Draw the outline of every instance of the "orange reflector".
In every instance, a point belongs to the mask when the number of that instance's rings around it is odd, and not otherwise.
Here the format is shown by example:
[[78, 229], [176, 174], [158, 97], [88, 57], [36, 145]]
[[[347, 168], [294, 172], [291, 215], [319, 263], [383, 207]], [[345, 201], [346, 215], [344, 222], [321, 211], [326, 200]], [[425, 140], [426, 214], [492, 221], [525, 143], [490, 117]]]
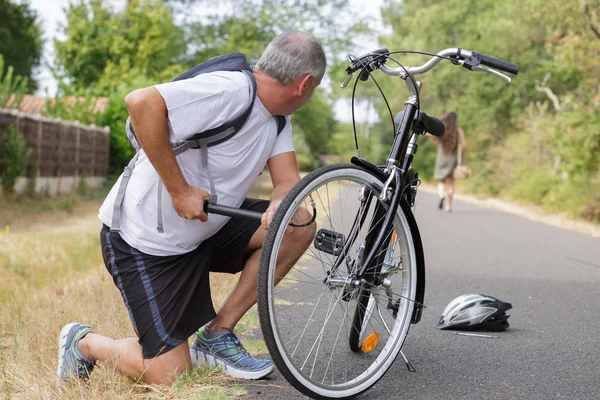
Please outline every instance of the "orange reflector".
[[365, 339], [363, 346], [362, 345], [361, 350], [364, 352], [369, 352], [374, 348], [375, 348], [378, 343], [379, 337], [381, 336], [377, 333], [375, 332], [371, 334]]
[[397, 234], [395, 230], [392, 233], [391, 242], [394, 243], [397, 241]]

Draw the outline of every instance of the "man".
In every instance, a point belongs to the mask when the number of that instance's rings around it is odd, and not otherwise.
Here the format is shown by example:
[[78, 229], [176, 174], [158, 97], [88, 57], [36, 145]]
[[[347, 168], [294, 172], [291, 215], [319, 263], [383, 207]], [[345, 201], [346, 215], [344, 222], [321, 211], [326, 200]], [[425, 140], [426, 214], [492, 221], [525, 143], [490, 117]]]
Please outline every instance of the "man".
[[[77, 323], [68, 324], [60, 331], [58, 373], [62, 380], [87, 377], [96, 362], [112, 362], [119, 371], [136, 380], [140, 379], [151, 384], [170, 384], [195, 361], [216, 360], [227, 374], [240, 378], [257, 379], [273, 371], [272, 361], [257, 359], [248, 354], [233, 332], [233, 328], [256, 301], [256, 280], [260, 250], [272, 217], [283, 198], [299, 178], [292, 140], [289, 116], [308, 100], [324, 75], [326, 59], [321, 44], [309, 34], [292, 31], [279, 35], [268, 45], [253, 71], [257, 86], [257, 95], [251, 114], [241, 130], [229, 140], [208, 149], [207, 165], [202, 166], [200, 149], [190, 149], [176, 156], [170, 145], [203, 131], [221, 126], [249, 103], [250, 82], [241, 71], [221, 71], [134, 91], [125, 98], [132, 126], [141, 148], [121, 205], [120, 232], [110, 231], [115, 201], [122, 177], [115, 185], [100, 209], [99, 217], [103, 223], [101, 242], [105, 264], [121, 293], [138, 337], [117, 340], [93, 333], [89, 326]], [[212, 177], [220, 204], [263, 212], [261, 222], [205, 214], [203, 206], [210, 196], [207, 169]], [[239, 282], [216, 314], [210, 296], [209, 271], [235, 273], [242, 271]], [[314, 229], [292, 229], [285, 239], [295, 243], [282, 256], [290, 266], [294, 264], [312, 239]], [[252, 183], [267, 163], [274, 187], [269, 201], [244, 198]], [[287, 122], [279, 135], [274, 115], [285, 115]], [[196, 337], [190, 353], [187, 338], [196, 332]], [[160, 213], [161, 229], [157, 229], [157, 218]]]

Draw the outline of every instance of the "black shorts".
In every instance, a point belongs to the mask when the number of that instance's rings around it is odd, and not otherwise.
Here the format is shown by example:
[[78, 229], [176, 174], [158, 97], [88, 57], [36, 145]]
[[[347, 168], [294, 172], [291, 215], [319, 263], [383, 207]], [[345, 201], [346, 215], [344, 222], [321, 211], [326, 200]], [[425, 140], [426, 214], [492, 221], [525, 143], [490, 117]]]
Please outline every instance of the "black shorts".
[[[122, 296], [142, 348], [144, 358], [153, 358], [169, 351], [185, 341], [201, 327], [216, 317], [211, 298], [209, 280], [209, 271], [235, 274], [242, 270], [250, 253], [246, 250], [251, 237], [260, 226], [260, 222], [243, 218], [231, 218], [226, 225], [210, 238], [206, 240], [196, 249], [186, 254], [173, 256], [155, 256], [142, 253], [126, 243], [118, 233], [112, 232], [105, 224], [100, 232], [102, 252], [105, 264]], [[246, 199], [240, 208], [264, 212], [270, 203], [266, 200]]]

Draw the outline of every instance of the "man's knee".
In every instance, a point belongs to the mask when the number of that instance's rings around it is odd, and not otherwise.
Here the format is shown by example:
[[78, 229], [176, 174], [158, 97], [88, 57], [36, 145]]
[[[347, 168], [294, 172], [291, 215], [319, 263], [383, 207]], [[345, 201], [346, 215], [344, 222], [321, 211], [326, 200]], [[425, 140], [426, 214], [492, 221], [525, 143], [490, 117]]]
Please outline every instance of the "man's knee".
[[313, 239], [316, 232], [317, 226], [316, 220], [312, 222], [313, 215], [310, 211], [303, 207], [300, 207], [296, 212], [292, 221], [295, 225], [307, 225], [305, 226], [298, 226], [292, 227], [288, 233], [288, 239], [294, 242], [301, 243], [308, 245]]

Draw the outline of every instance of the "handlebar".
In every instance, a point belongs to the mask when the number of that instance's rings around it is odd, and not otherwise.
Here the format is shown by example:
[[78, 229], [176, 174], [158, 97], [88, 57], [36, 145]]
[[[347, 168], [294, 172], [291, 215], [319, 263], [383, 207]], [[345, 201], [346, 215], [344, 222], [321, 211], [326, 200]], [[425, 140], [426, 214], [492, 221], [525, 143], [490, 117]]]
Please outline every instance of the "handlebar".
[[471, 59], [479, 60], [480, 63], [487, 66], [516, 75], [518, 74], [519, 69], [519, 65], [508, 62], [494, 57], [488, 56], [484, 54], [478, 53], [473, 51], [471, 54]]
[[450, 48], [440, 51], [424, 64], [416, 67], [412, 66], [393, 68], [388, 67], [383, 64], [388, 60], [390, 52], [386, 49], [379, 49], [353, 60], [346, 70], [348, 76], [341, 86], [342, 88], [346, 86], [350, 80], [353, 72], [361, 70], [360, 80], [366, 80], [370, 72], [379, 69], [385, 73], [392, 76], [398, 76], [403, 79], [407, 79], [409, 75], [417, 75], [426, 73], [441, 61], [448, 58], [455, 64], [460, 65], [472, 71], [478, 71], [490, 73], [508, 82], [512, 81], [509, 77], [495, 70], [480, 66], [483, 65], [516, 75], [519, 70], [519, 65], [480, 53], [460, 48]]

